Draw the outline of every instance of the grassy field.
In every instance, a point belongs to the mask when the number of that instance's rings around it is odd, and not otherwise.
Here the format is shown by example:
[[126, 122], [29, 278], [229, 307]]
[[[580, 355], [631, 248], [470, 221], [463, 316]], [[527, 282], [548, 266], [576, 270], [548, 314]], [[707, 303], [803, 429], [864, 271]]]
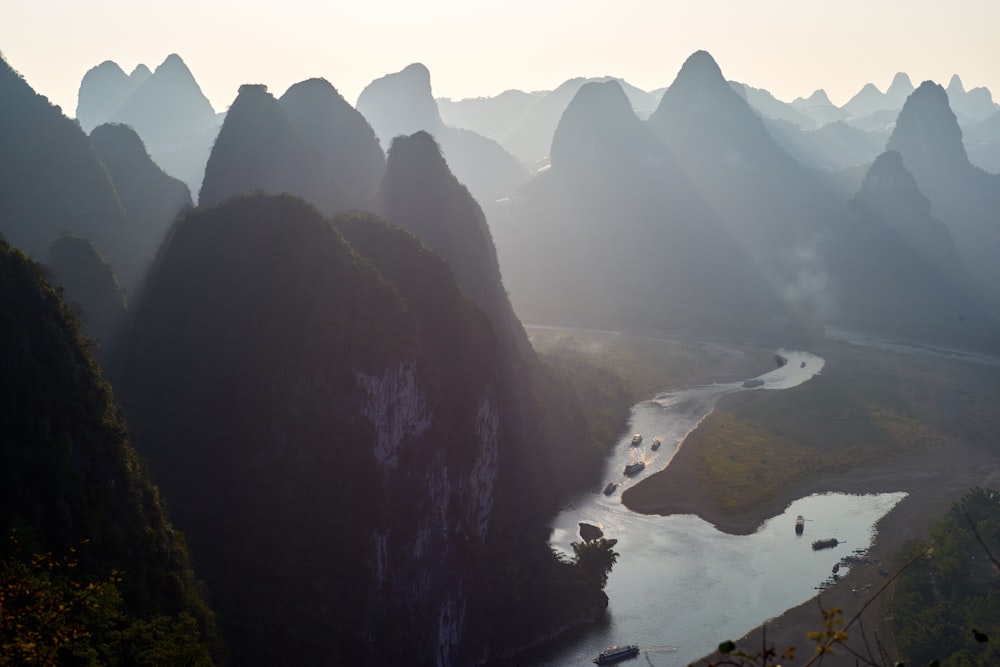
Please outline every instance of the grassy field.
[[[793, 390], [740, 393], [723, 402], [687, 441], [689, 466], [685, 473], [696, 475], [710, 502], [721, 511], [735, 511], [771, 502], [792, 484], [838, 472], [889, 462], [895, 457], [909, 456], [933, 445], [967, 442], [1000, 449], [1000, 368], [912, 355], [904, 355], [830, 342], [812, 351], [827, 360], [822, 374]], [[728, 366], [733, 373], [733, 359], [726, 359], [726, 352], [715, 346], [643, 339], [608, 333], [575, 332], [529, 329], [533, 344], [541, 350], [565, 345], [584, 352], [595, 364], [612, 369], [626, 379], [636, 396], [647, 397], [664, 388], [696, 383]], [[644, 505], [657, 505], [657, 495], [666, 495], [673, 480], [669, 474], [652, 476], [631, 490], [632, 497]], [[748, 366], [772, 363], [768, 351], [759, 351], [741, 361]]]
[[769, 352], [750, 348], [735, 351], [715, 345], [639, 337], [611, 332], [577, 331], [527, 327], [527, 332], [534, 348], [541, 353], [568, 350], [584, 353], [594, 365], [612, 370], [621, 376], [633, 394], [643, 400], [653, 397], [657, 392], [677, 387], [716, 380], [734, 380], [752, 376], [774, 367], [773, 355]]

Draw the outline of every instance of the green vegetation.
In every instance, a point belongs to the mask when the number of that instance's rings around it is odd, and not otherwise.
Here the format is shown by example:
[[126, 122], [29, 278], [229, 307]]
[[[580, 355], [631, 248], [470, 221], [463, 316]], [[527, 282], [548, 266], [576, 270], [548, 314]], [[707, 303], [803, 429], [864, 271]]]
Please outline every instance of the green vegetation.
[[[676, 340], [648, 338], [620, 333], [580, 330], [569, 333], [562, 329], [529, 328], [528, 332], [533, 346], [541, 353], [550, 353], [557, 356], [578, 355], [587, 359], [596, 366], [612, 370], [626, 386], [630, 394], [638, 400], [650, 398], [658, 392], [696, 382], [711, 382], [718, 367], [723, 364], [732, 353], [722, 348], [708, 344], [688, 343]], [[771, 355], [758, 355], [756, 351], [740, 362], [741, 367], [754, 370], [745, 376], [755, 375], [770, 367]], [[732, 381], [742, 376], [723, 378]]]
[[[47, 281], [44, 269], [0, 239], [0, 406], [0, 529], [5, 535], [16, 529], [16, 540], [0, 545], [0, 564], [4, 585], [4, 641], [28, 651], [38, 637], [53, 644], [59, 656], [79, 653], [102, 663], [120, 661], [107, 657], [124, 648], [117, 633], [133, 633], [139, 652], [161, 644], [191, 647], [201, 657], [226, 658], [211, 614], [197, 589], [183, 536], [168, 523], [161, 500], [129, 442], [124, 421], [59, 291]], [[157, 628], [158, 639], [147, 642], [139, 630], [142, 623]], [[80, 644], [86, 633], [89, 644]]]
[[945, 666], [982, 667], [1000, 664], [1000, 653], [996, 646], [1000, 636], [1000, 544], [1000, 491], [978, 487], [971, 490], [932, 528], [928, 545], [912, 544], [902, 555], [901, 560], [908, 560], [926, 549], [926, 553], [899, 577], [888, 605], [898, 651], [908, 664], [920, 665], [937, 658]]
[[[1000, 415], [992, 408], [1000, 399], [1000, 371], [992, 367], [938, 360], [928, 357], [905, 356], [843, 345], [828, 345], [817, 352], [827, 360], [822, 373], [794, 391], [741, 394], [711, 416], [689, 440], [699, 480], [715, 505], [722, 510], [739, 510], [776, 499], [789, 484], [836, 472], [884, 463], [896, 456], [911, 454], [932, 446], [963, 441], [986, 443], [1000, 442]], [[635, 493], [657, 495], [655, 480], [636, 487]]]

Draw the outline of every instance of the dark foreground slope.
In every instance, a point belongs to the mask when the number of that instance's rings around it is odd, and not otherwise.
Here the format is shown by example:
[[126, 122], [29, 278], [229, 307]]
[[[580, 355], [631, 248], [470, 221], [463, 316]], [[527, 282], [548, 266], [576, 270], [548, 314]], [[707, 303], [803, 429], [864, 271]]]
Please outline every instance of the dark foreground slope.
[[[5, 656], [23, 665], [51, 650], [51, 658], [61, 664], [150, 664], [167, 655], [190, 664], [208, 664], [222, 656], [215, 643], [215, 622], [196, 589], [184, 538], [168, 523], [161, 500], [131, 446], [110, 389], [86, 349], [77, 324], [40, 267], [0, 239], [0, 412], [0, 565], [7, 595], [1, 606], [0, 642]], [[101, 593], [91, 593], [91, 612], [79, 607], [78, 592], [92, 585]], [[60, 628], [81, 626], [88, 635], [58, 639]], [[38, 564], [75, 562], [77, 566], [43, 572]], [[23, 641], [36, 625], [41, 633], [34, 637], [34, 648]], [[11, 597], [11, 583], [29, 595]], [[66, 597], [46, 597], [52, 586]], [[7, 624], [12, 617], [21, 618], [17, 626]]]
[[[367, 214], [328, 220], [299, 199], [263, 195], [239, 198], [191, 214], [179, 223], [137, 310], [135, 329], [126, 353], [124, 388], [140, 446], [189, 536], [237, 662], [273, 664], [456, 664], [496, 650], [497, 637], [508, 635], [525, 618], [552, 625], [606, 602], [598, 588], [579, 578], [574, 566], [556, 561], [540, 536], [523, 537], [494, 531], [497, 470], [506, 443], [499, 438], [508, 400], [498, 382], [497, 341], [488, 317], [461, 291], [446, 264], [412, 236]], [[512, 572], [544, 582], [525, 593], [499, 575]], [[513, 614], [508, 621], [490, 613], [498, 604]], [[557, 609], [543, 607], [543, 596], [561, 601]]]

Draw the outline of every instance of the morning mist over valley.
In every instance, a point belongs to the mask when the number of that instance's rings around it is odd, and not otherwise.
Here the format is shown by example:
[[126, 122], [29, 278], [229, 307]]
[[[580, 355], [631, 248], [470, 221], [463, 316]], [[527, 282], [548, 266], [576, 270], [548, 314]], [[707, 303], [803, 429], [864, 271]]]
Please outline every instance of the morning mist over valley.
[[189, 3], [148, 5], [102, 0], [5, 8], [0, 38], [0, 665], [702, 665], [1000, 665], [1000, 103], [1000, 4], [963, 0], [932, 8], [894, 2], [811, 6], [776, 0], [754, 3], [555, 2]]

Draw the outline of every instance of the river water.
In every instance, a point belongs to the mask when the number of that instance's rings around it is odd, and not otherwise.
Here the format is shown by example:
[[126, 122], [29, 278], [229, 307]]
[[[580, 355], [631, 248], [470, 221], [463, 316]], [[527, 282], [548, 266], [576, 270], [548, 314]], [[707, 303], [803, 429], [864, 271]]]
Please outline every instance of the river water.
[[[579, 540], [579, 521], [601, 526], [607, 537], [617, 539], [618, 560], [607, 582], [609, 605], [604, 621], [585, 627], [561, 645], [530, 659], [526, 665], [589, 665], [599, 652], [611, 644], [639, 644], [642, 653], [631, 663], [669, 667], [686, 665], [713, 651], [722, 640], [739, 638], [755, 627], [814, 596], [818, 585], [830, 576], [832, 565], [855, 549], [869, 548], [874, 536], [874, 524], [905, 496], [901, 493], [869, 495], [824, 494], [797, 499], [780, 515], [770, 518], [753, 535], [735, 536], [722, 533], [693, 515], [650, 516], [633, 513], [620, 503], [621, 490], [666, 467], [679, 445], [724, 395], [737, 391], [792, 389], [821, 371], [825, 360], [805, 352], [782, 350], [778, 353], [789, 361], [783, 366], [759, 376], [765, 384], [756, 389], [744, 389], [741, 382], [695, 387], [666, 392], [633, 407], [629, 430], [607, 459], [604, 482], [618, 482], [618, 489], [608, 497], [598, 488], [571, 501], [552, 524], [551, 545], [572, 557], [571, 542]], [[812, 551], [811, 540], [833, 536], [844, 542], [831, 550]], [[630, 479], [622, 473], [627, 462], [643, 459], [646, 469]], [[802, 514], [807, 520], [803, 536], [794, 534], [795, 516]], [[630, 447], [632, 432], [643, 434], [642, 446]], [[663, 440], [657, 452], [650, 449], [654, 436]]]

